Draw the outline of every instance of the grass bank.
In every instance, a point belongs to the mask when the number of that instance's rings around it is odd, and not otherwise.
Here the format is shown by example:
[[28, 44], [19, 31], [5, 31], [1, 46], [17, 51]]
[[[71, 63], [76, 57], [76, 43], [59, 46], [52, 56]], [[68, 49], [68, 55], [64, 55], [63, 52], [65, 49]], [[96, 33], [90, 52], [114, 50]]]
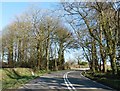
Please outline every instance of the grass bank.
[[116, 75], [112, 75], [111, 72], [106, 73], [102, 73], [98, 72], [100, 73], [96, 73], [92, 74], [94, 73], [90, 71], [86, 71], [86, 72], [81, 73], [86, 77], [96, 81], [103, 84], [115, 89], [120, 90], [120, 76]]
[[34, 72], [33, 73], [32, 69], [28, 68], [1, 68], [0, 71], [0, 75], [2, 79], [0, 79], [1, 82], [2, 80], [2, 90], [9, 89], [15, 89], [23, 85], [31, 80], [40, 76], [46, 73], [49, 73], [51, 71], [47, 72], [45, 70], [41, 70]]

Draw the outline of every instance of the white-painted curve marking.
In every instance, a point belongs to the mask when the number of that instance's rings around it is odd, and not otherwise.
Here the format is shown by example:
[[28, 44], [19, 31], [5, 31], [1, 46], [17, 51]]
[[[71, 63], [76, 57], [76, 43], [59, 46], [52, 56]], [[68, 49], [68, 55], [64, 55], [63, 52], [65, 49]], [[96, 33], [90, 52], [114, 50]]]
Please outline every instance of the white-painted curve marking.
[[74, 87], [68, 79], [67, 76], [69, 73], [74, 72], [72, 71], [65, 73], [63, 77], [64, 79], [64, 81], [66, 85], [70, 91], [76, 91], [75, 87]]

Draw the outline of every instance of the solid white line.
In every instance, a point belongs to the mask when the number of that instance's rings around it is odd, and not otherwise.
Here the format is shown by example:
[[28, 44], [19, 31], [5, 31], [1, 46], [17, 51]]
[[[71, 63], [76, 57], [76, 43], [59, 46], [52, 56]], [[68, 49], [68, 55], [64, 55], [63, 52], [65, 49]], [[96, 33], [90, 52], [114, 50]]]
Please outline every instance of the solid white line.
[[67, 80], [69, 84], [72, 88], [73, 89], [75, 90], [75, 88], [68, 79], [67, 76], [69, 73], [71, 73], [71, 72], [67, 72], [66, 75], [66, 80]]
[[64, 81], [69, 90], [72, 91], [72, 90], [76, 91], [75, 87], [73, 87], [73, 86], [69, 80], [68, 81], [67, 75], [72, 72], [74, 71], [70, 71], [70, 72], [65, 73], [63, 77], [64, 79]]
[[68, 89], [71, 90], [73, 88], [71, 88], [66, 80], [66, 73], [63, 75], [64, 81]]
[[99, 89], [97, 88], [79, 88], [82, 89], [91, 89], [89, 90], [95, 89]]

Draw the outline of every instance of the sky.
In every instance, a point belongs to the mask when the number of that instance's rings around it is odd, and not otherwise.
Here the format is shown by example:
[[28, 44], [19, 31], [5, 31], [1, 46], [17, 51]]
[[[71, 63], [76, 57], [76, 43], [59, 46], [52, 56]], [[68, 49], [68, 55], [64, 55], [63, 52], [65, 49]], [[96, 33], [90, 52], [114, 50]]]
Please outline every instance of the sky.
[[[20, 14], [21, 14], [28, 9], [30, 9], [28, 8], [34, 5], [40, 8], [41, 9], [52, 9], [56, 7], [57, 3], [53, 2], [39, 2], [41, 3], [36, 2], [32, 3], [33, 2], [3, 2], [1, 3], [0, 4], [1, 7], [2, 5], [2, 8], [0, 7], [0, 20], [3, 20], [1, 21], [0, 22], [1, 29], [0, 30], [1, 30], [6, 26], [12, 22], [15, 18], [15, 16], [19, 15]], [[69, 52], [65, 52], [65, 61], [72, 59], [76, 59], [75, 58], [74, 56], [77, 54], [81, 54], [82, 52], [75, 50], [69, 50]]]
[[19, 15], [20, 14], [21, 14], [30, 7], [34, 5], [36, 5], [42, 9], [52, 9], [53, 7], [51, 6], [55, 6], [55, 3], [50, 2], [52, 3], [48, 2], [39, 2], [41, 3], [36, 2], [32, 3], [33, 2], [2, 2], [1, 4], [0, 2], [0, 7], [2, 4], [2, 8], [0, 8], [1, 9], [3, 10], [1, 10], [0, 11], [1, 11], [0, 14], [1, 16], [2, 14], [1, 19], [2, 17], [2, 23], [0, 23], [3, 29], [6, 25], [7, 25], [14, 20], [15, 16]]

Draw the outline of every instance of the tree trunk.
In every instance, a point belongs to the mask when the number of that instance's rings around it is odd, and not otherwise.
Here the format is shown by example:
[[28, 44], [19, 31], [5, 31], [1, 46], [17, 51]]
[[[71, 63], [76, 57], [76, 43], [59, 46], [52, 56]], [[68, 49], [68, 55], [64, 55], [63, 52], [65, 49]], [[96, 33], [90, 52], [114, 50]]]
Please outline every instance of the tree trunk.
[[93, 38], [92, 45], [92, 68], [93, 72], [98, 71], [98, 62], [96, 53], [95, 40]]
[[19, 39], [18, 44], [18, 60], [16, 61], [21, 61], [21, 39]]
[[89, 64], [90, 70], [92, 70], [92, 65], [90, 59], [90, 58], [87, 54], [84, 47], [82, 47], [83, 50], [86, 58]]
[[106, 63], [106, 59], [103, 59], [103, 71], [104, 73], [107, 72]]
[[13, 65], [13, 45], [10, 45], [9, 49], [8, 47], [8, 63], [9, 67], [13, 67], [14, 63]]
[[[56, 56], [57, 52], [56, 51], [56, 47], [55, 49], [55, 68], [56, 72], [58, 69], [57, 64], [57, 60]], [[57, 46], [57, 45], [56, 44], [56, 46]]]
[[57, 61], [55, 57], [55, 68], [56, 72], [58, 69], [57, 65]]
[[49, 55], [50, 43], [49, 35], [48, 34], [47, 44], [46, 53], [47, 61], [46, 59], [47, 63], [46, 65], [47, 67], [46, 68], [48, 72], [49, 70]]
[[114, 52], [116, 52], [115, 48], [115, 44], [113, 48], [115, 49], [109, 51], [112, 53], [109, 54], [110, 58], [111, 65], [112, 71], [112, 72], [115, 76], [117, 74], [117, 70], [116, 59], [116, 53]]
[[101, 72], [101, 66], [102, 68], [101, 61], [103, 60], [100, 60], [100, 64], [99, 69]]
[[104, 52], [103, 53], [103, 48], [101, 44], [100, 45], [100, 51], [101, 57], [103, 64], [103, 72], [106, 72], [107, 71], [106, 64], [106, 56]]
[[63, 44], [61, 40], [59, 47], [60, 47], [59, 50], [58, 54], [59, 56], [59, 61], [60, 65], [58, 66], [60, 66], [60, 70], [63, 70], [64, 68], [64, 55]]
[[[106, 64], [106, 53], [105, 55], [106, 52], [103, 48], [102, 40], [103, 38], [103, 34], [102, 36], [103, 30], [102, 24], [103, 20], [102, 22], [103, 14], [103, 12], [101, 12], [100, 19], [100, 44], [99, 42], [100, 46], [100, 53], [103, 64], [103, 72], [105, 73], [107, 71]], [[104, 53], [104, 51], [105, 51], [105, 52]]]
[[38, 69], [42, 68], [40, 66], [40, 59], [41, 61], [40, 56], [40, 45], [38, 41], [37, 48], [37, 69]]
[[110, 56], [111, 62], [112, 74], [116, 75], [117, 74], [117, 70], [116, 59], [115, 57], [112, 57], [112, 55]]

